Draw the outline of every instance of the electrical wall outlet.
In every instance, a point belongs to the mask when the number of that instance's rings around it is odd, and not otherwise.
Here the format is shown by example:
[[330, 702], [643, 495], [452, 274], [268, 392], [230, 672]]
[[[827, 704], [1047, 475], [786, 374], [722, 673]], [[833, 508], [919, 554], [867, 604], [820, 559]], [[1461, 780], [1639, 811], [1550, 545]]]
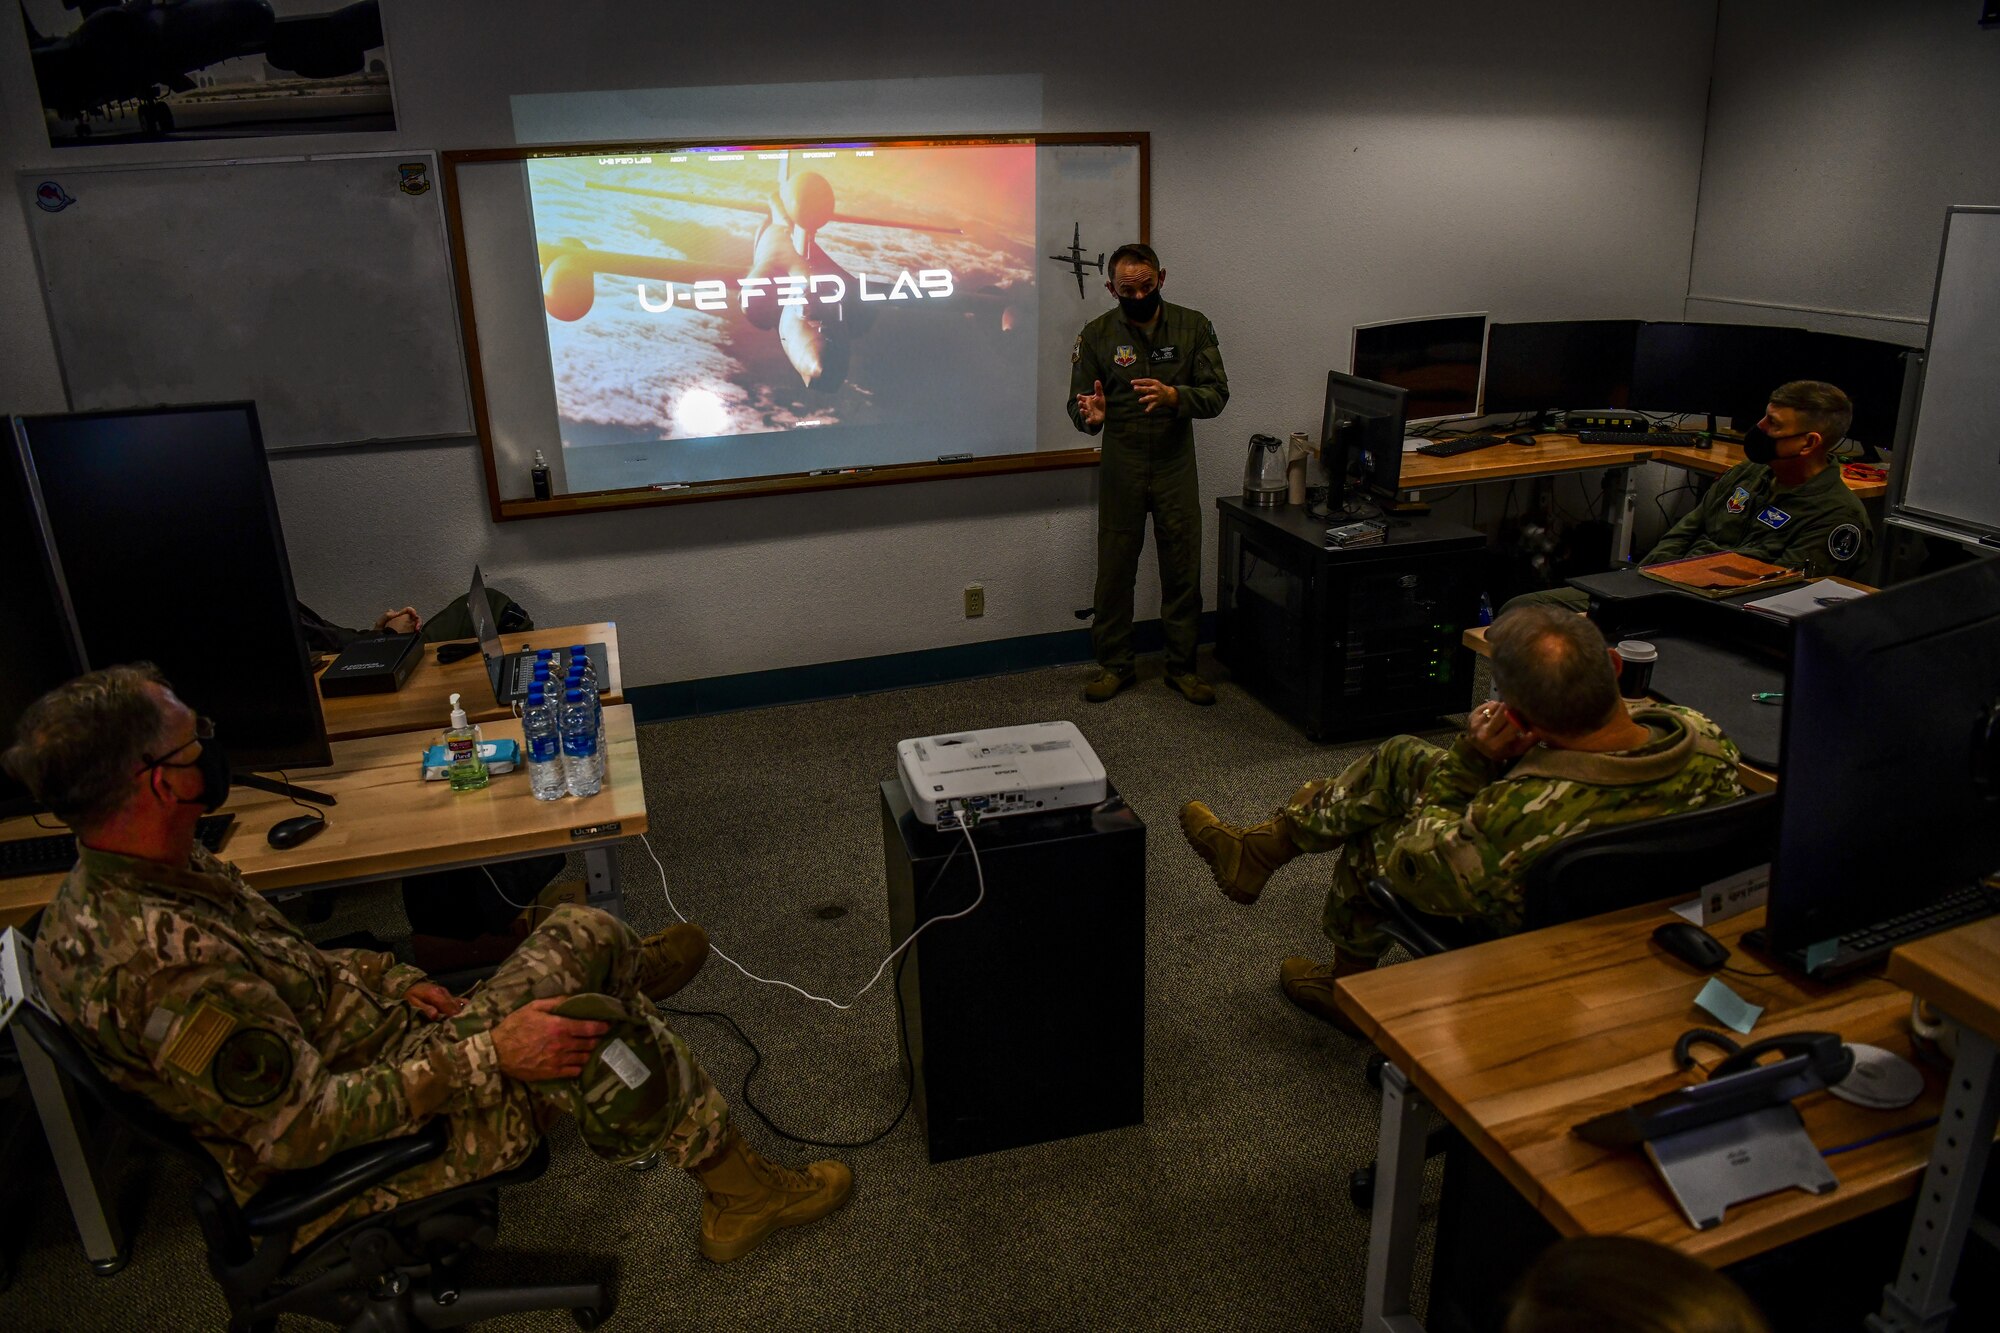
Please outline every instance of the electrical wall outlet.
[[985, 602], [983, 585], [976, 583], [966, 585], [964, 592], [964, 614], [968, 619], [984, 616]]

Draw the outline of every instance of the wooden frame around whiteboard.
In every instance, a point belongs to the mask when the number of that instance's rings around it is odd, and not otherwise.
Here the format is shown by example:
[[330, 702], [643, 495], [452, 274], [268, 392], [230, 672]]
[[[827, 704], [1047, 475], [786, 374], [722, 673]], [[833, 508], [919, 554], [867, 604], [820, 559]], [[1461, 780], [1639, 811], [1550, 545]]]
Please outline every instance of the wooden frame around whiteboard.
[[[841, 475], [777, 474], [692, 483], [664, 493], [654, 486], [563, 493], [547, 500], [502, 497], [492, 414], [475, 318], [474, 284], [466, 239], [459, 172], [461, 166], [591, 154], [618, 154], [712, 147], [715, 139], [519, 146], [510, 148], [444, 151], [438, 155], [475, 424], [481, 447], [492, 517], [497, 521], [692, 503], [712, 500], [1097, 466], [1101, 452], [1095, 447], [986, 455], [955, 463], [917, 462], [873, 466], [864, 472]], [[1139, 240], [1150, 242], [1150, 135], [1145, 132], [924, 135], [847, 135], [831, 138], [782, 140], [784, 144], [861, 143], [889, 147], [992, 143], [1096, 145], [1137, 149]]]

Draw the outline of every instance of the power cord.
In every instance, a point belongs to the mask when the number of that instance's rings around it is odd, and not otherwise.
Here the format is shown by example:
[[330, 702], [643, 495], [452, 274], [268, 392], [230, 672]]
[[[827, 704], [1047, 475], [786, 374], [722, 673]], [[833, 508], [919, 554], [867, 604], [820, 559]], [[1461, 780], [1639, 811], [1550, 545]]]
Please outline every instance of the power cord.
[[[951, 808], [959, 815], [961, 832], [972, 854], [979, 887], [977, 896], [972, 904], [956, 913], [931, 918], [887, 954], [870, 979], [845, 1003], [812, 993], [788, 981], [760, 976], [750, 971], [711, 942], [709, 949], [749, 980], [761, 984], [777, 986], [790, 990], [805, 998], [842, 1011], [849, 1010], [879, 980], [891, 962], [935, 924], [964, 918], [983, 904], [986, 890], [976, 845], [971, 838], [971, 826], [978, 821], [976, 814], [964, 809], [961, 803], [953, 802]], [[660, 873], [664, 897], [671, 911], [683, 923], [689, 922], [672, 898], [664, 867], [650, 845], [649, 835], [641, 835], [641, 842]], [[957, 853], [955, 847], [937, 873], [940, 879]]]
[[[811, 993], [789, 982], [755, 975], [710, 942], [710, 949], [749, 980], [792, 990], [804, 997], [843, 1011], [851, 1008], [878, 981], [893, 959], [896, 963], [894, 985], [898, 999], [897, 1027], [899, 1055], [905, 1083], [904, 1097], [894, 1116], [882, 1130], [865, 1138], [850, 1141], [820, 1139], [787, 1130], [755, 1103], [750, 1084], [764, 1061], [762, 1051], [733, 1017], [720, 1011], [679, 1009], [659, 1004], [660, 1012], [676, 1016], [705, 1018], [725, 1023], [753, 1057], [741, 1080], [741, 1102], [773, 1133], [789, 1141], [815, 1147], [846, 1150], [872, 1146], [894, 1132], [906, 1115], [914, 1096], [914, 1069], [908, 1046], [907, 1026], [901, 1008], [901, 980], [910, 945], [934, 924], [964, 918], [983, 903], [986, 892], [982, 867], [971, 831], [979, 817], [959, 802], [952, 803], [966, 847], [971, 851], [979, 887], [973, 903], [958, 912], [930, 918], [884, 958], [874, 974], [846, 1005]], [[664, 897], [670, 909], [684, 924], [688, 920], [672, 899], [664, 867], [650, 845], [649, 835], [641, 835], [642, 844], [659, 871]], [[960, 849], [954, 846], [930, 883], [933, 890], [941, 883]]]

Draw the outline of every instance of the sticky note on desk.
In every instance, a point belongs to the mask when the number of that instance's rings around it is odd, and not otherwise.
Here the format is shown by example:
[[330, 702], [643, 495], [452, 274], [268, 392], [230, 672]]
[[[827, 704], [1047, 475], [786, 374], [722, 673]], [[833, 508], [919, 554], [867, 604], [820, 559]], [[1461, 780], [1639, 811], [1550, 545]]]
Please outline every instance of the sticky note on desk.
[[1763, 1012], [1763, 1007], [1749, 1003], [1719, 979], [1711, 978], [1695, 998], [1695, 1004], [1732, 1029], [1747, 1036]]

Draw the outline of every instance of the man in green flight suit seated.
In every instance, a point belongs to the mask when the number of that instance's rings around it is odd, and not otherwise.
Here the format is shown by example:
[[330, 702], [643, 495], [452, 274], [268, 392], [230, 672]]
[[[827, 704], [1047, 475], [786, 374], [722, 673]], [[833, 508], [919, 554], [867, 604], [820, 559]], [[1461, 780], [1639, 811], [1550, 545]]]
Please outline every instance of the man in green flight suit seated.
[[[1853, 410], [1848, 396], [1836, 386], [1818, 381], [1793, 381], [1780, 386], [1768, 399], [1766, 414], [1744, 438], [1745, 461], [1718, 477], [1696, 508], [1675, 523], [1639, 563], [1646, 565], [1731, 551], [1818, 577], [1833, 575], [1853, 576], [1868, 563], [1873, 534], [1864, 508], [1829, 455], [1851, 425]], [[1582, 590], [1568, 587], [1530, 593], [1511, 599], [1503, 610], [1526, 604], [1554, 604], [1587, 611], [1590, 596]]]
[[709, 948], [700, 927], [680, 924], [642, 941], [623, 922], [591, 907], [559, 906], [486, 981], [459, 997], [388, 953], [315, 947], [231, 867], [194, 842], [196, 820], [225, 801], [230, 771], [211, 724], [193, 714], [150, 665], [90, 672], [42, 696], [23, 713], [4, 765], [76, 832], [81, 856], [47, 909], [34, 946], [35, 966], [46, 1003], [113, 1082], [189, 1128], [219, 1162], [239, 1200], [250, 1198], [272, 1174], [312, 1167], [351, 1147], [408, 1134], [436, 1115], [451, 1120], [447, 1150], [300, 1229], [301, 1246], [342, 1221], [428, 1196], [519, 1165], [557, 1114], [575, 1117], [581, 1139], [601, 1158], [629, 1166], [665, 1157], [704, 1186], [700, 1247], [718, 1263], [744, 1255], [774, 1230], [818, 1220], [847, 1199], [853, 1178], [845, 1165], [827, 1160], [797, 1172], [760, 1158], [730, 1125], [726, 1103], [653, 1003], [687, 984]]
[[1382, 875], [1408, 905], [1430, 914], [1482, 918], [1503, 932], [1520, 929], [1522, 881], [1535, 860], [1562, 839], [1590, 829], [1674, 813], [1740, 796], [1736, 748], [1708, 718], [1688, 708], [1649, 704], [1628, 708], [1617, 689], [1618, 659], [1591, 621], [1558, 606], [1534, 606], [1506, 611], [1490, 628], [1493, 682], [1500, 699], [1474, 708], [1467, 731], [1445, 749], [1408, 735], [1392, 738], [1333, 778], [1307, 783], [1268, 820], [1244, 829], [1224, 823], [1201, 801], [1190, 802], [1180, 811], [1183, 831], [1228, 898], [1252, 904], [1272, 872], [1301, 853], [1343, 852], [1326, 899], [1321, 928], [1335, 948], [1331, 964], [1293, 956], [1280, 965], [1283, 992], [1302, 1009], [1359, 1036], [1333, 1002], [1337, 978], [1373, 968], [1388, 943], [1364, 885]]

